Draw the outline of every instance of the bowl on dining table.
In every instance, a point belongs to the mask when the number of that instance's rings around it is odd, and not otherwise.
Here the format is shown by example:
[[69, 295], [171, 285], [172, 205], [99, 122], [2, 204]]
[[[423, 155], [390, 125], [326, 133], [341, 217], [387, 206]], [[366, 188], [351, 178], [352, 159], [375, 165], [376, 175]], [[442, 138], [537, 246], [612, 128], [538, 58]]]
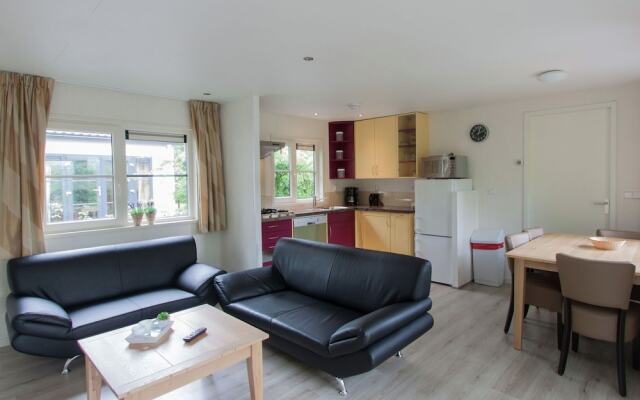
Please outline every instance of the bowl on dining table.
[[626, 240], [607, 237], [590, 237], [589, 239], [594, 247], [603, 250], [617, 250], [621, 248], [626, 242]]

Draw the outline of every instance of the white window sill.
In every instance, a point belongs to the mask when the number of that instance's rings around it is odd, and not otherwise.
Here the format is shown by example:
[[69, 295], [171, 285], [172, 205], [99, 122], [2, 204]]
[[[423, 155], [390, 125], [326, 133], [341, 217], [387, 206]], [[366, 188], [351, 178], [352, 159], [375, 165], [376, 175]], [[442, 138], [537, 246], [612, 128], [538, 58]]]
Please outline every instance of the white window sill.
[[58, 232], [45, 233], [45, 238], [49, 238], [53, 239], [58, 238], [73, 237], [89, 235], [93, 234], [106, 233], [129, 232], [134, 230], [143, 231], [151, 231], [165, 228], [189, 225], [197, 226], [197, 219], [188, 219], [186, 220], [158, 221], [154, 225], [145, 224], [138, 226], [130, 225], [88, 229]]

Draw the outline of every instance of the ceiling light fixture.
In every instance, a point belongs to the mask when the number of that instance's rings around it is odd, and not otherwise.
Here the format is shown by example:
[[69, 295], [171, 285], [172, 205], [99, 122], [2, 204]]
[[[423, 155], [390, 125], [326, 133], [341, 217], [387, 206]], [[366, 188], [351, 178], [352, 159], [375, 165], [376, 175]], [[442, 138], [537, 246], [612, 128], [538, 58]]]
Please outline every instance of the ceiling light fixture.
[[303, 60], [307, 62], [309, 62], [314, 61], [314, 57], [309, 56], [305, 56], [304, 58], [303, 56]]
[[564, 70], [558, 69], [550, 70], [544, 71], [536, 75], [538, 80], [544, 83], [552, 83], [556, 82], [561, 81], [567, 78], [568, 72]]
[[316, 112], [314, 114], [314, 116], [318, 117], [316, 116], [320, 115]]
[[361, 118], [363, 117], [363, 114], [359, 113], [361, 114], [358, 114], [358, 117]]

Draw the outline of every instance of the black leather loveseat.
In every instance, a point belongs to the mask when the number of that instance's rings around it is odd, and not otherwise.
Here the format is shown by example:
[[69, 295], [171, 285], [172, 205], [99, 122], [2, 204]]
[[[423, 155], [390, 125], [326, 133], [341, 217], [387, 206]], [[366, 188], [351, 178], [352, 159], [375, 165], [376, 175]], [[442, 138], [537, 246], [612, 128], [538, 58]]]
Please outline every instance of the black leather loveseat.
[[434, 320], [428, 312], [432, 304], [430, 298], [431, 266], [428, 261], [408, 256], [344, 247], [294, 239], [281, 239], [275, 249], [272, 267], [259, 268], [217, 276], [214, 281], [215, 288], [224, 311], [269, 333], [268, 343], [310, 365], [338, 378], [344, 392], [344, 383], [341, 379], [371, 370], [432, 328]]
[[8, 264], [8, 278], [11, 294], [7, 297], [5, 318], [13, 348], [24, 353], [54, 357], [71, 357], [81, 354], [76, 340], [114, 329], [134, 324], [143, 319], [152, 318], [162, 311], [173, 312], [205, 303], [217, 304], [212, 282], [213, 277], [224, 272], [220, 269], [197, 262], [196, 245], [193, 237], [186, 236], [68, 251], [47, 253], [10, 260]]

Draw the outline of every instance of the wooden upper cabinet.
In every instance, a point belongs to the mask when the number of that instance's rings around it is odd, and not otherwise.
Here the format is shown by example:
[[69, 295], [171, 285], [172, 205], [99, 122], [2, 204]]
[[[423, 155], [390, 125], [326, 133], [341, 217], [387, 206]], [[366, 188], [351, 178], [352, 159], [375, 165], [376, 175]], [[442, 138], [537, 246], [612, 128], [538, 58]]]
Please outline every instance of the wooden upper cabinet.
[[423, 113], [409, 113], [365, 120], [355, 122], [355, 138], [356, 178], [391, 178], [414, 177], [419, 176], [420, 160], [429, 154], [428, 123], [427, 115]]
[[355, 160], [356, 178], [374, 178], [376, 146], [375, 141], [375, 128], [374, 119], [355, 121]]
[[378, 118], [374, 119], [375, 135], [375, 178], [394, 178], [398, 177], [398, 146], [398, 116], [387, 116], [389, 117]]

